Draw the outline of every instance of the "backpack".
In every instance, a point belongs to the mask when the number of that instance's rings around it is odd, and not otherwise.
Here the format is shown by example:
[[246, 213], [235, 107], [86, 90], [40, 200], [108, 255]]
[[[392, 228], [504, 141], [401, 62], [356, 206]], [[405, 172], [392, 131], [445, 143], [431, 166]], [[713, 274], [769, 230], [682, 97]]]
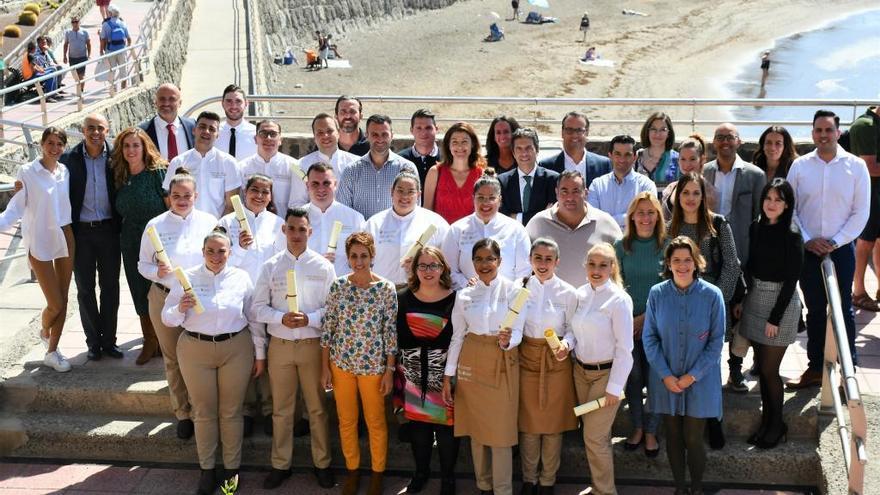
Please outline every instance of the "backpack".
[[125, 27], [119, 19], [112, 17], [105, 21], [109, 25], [110, 31], [108, 38], [108, 45], [115, 46], [124, 46], [125, 42], [128, 37], [127, 31]]

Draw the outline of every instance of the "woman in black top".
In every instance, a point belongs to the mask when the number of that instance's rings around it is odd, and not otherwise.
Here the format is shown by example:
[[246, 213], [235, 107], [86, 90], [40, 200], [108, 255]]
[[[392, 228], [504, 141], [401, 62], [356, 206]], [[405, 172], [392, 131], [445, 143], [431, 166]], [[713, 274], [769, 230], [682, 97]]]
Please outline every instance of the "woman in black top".
[[512, 117], [508, 117], [503, 115], [493, 119], [488, 132], [486, 142], [486, 158], [488, 165], [494, 169], [497, 174], [513, 169], [516, 165], [512, 152], [512, 136], [515, 131], [520, 128], [519, 123]]
[[765, 173], [768, 182], [775, 178], [785, 178], [791, 165], [798, 156], [792, 137], [785, 127], [774, 125], [767, 128], [760, 136], [757, 149], [752, 158], [752, 163], [759, 167]]
[[442, 390], [447, 353], [453, 332], [451, 316], [455, 300], [449, 266], [440, 250], [432, 246], [425, 246], [417, 251], [413, 258], [407, 287], [398, 293], [397, 331], [401, 358], [399, 362], [405, 376], [404, 395], [404, 416], [410, 420], [411, 443], [416, 466], [416, 471], [405, 492], [418, 493], [423, 489], [430, 472], [430, 462], [435, 435], [438, 446], [441, 468], [441, 495], [455, 494], [454, 471], [460, 440], [453, 435], [453, 406], [443, 401]]
[[803, 243], [801, 235], [792, 221], [795, 200], [792, 186], [784, 179], [776, 178], [764, 187], [761, 197], [762, 212], [750, 228], [750, 256], [744, 270], [749, 290], [744, 302], [733, 310], [741, 315], [739, 332], [753, 343], [760, 373], [760, 387], [762, 399], [762, 420], [759, 430], [749, 438], [749, 442], [761, 448], [773, 448], [785, 437], [787, 429], [782, 417], [783, 397], [783, 383], [778, 371], [787, 347], [795, 341], [801, 309], [800, 301], [795, 292], [803, 261]]

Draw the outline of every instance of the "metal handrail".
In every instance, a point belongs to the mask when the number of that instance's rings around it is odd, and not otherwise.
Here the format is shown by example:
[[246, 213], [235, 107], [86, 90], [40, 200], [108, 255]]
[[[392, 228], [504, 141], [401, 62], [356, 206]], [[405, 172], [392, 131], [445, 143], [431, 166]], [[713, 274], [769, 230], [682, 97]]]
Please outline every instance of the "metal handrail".
[[33, 30], [28, 36], [23, 39], [9, 52], [3, 56], [9, 66], [19, 67], [21, 63], [14, 63], [15, 60], [20, 60], [29, 42], [34, 41], [39, 37], [56, 28], [59, 20], [66, 17], [69, 12], [79, 5], [75, 2], [69, 0], [61, 4], [53, 11], [51, 15], [40, 24], [37, 29]]
[[[820, 263], [829, 309], [825, 341], [823, 375], [820, 408], [820, 414], [836, 416], [838, 432], [847, 470], [849, 493], [855, 495], [862, 495], [864, 491], [864, 479], [865, 467], [868, 461], [866, 445], [867, 422], [848, 342], [835, 266], [827, 255]], [[851, 425], [847, 425], [841, 404], [841, 399], [837, 386], [840, 382], [846, 394], [846, 403]]]

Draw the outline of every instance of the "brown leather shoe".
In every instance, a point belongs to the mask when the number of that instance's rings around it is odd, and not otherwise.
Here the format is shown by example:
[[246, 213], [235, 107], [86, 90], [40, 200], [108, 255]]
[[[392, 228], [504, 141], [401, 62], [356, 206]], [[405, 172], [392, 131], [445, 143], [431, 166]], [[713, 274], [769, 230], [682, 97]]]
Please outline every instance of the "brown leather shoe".
[[371, 475], [370, 483], [368, 488], [367, 495], [383, 495], [383, 472], [377, 472], [373, 471]]
[[795, 390], [818, 386], [822, 384], [822, 371], [815, 371], [808, 369], [799, 377], [798, 381], [790, 381], [786, 384], [787, 388]]
[[140, 321], [143, 337], [143, 346], [140, 354], [136, 359], [136, 365], [144, 365], [151, 359], [157, 356], [159, 351], [159, 345], [155, 331], [148, 316], [141, 316]]
[[358, 470], [349, 470], [348, 472], [342, 488], [342, 495], [356, 495], [358, 491], [360, 474]]

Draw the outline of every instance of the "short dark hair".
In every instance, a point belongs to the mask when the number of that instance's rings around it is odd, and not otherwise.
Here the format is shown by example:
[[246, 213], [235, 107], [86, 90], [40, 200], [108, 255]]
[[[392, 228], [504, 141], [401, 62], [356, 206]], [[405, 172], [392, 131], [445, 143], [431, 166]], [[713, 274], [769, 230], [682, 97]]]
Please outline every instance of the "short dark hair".
[[820, 118], [829, 117], [833, 117], [835, 125], [835, 128], [839, 128], [840, 119], [833, 111], [820, 109], [815, 112], [812, 122], [815, 127], [815, 122]]
[[314, 133], [314, 128], [317, 121], [323, 119], [330, 119], [338, 129], [338, 123], [334, 117], [324, 112], [323, 112], [316, 115], [313, 119], [311, 124], [311, 128]]
[[68, 136], [66, 132], [63, 128], [55, 126], [50, 126], [45, 129], [42, 134], [41, 139], [41, 144], [46, 142], [49, 137], [54, 135], [60, 140], [62, 141], [62, 144], [67, 145], [68, 140]]
[[374, 237], [368, 232], [361, 231], [352, 233], [345, 241], [345, 249], [346, 257], [349, 256], [353, 245], [360, 245], [366, 248], [371, 258], [375, 258], [375, 244]]
[[583, 175], [579, 171], [575, 169], [566, 169], [558, 175], [556, 184], [557, 189], [562, 181], [563, 180], [568, 178], [579, 179], [586, 190], [587, 187], [585, 179]]
[[261, 128], [267, 125], [274, 125], [279, 128], [278, 129], [279, 133], [280, 133], [282, 129], [280, 123], [274, 120], [267, 119], [263, 119], [257, 123], [255, 128], [255, 132], [260, 132]]
[[636, 141], [632, 136], [625, 134], [621, 135], [617, 135], [612, 138], [609, 144], [609, 151], [613, 151], [615, 143], [616, 144], [633, 145], [631, 146], [635, 147]]
[[306, 173], [306, 177], [308, 178], [310, 174], [314, 171], [318, 173], [333, 172], [333, 169], [331, 165], [324, 162], [316, 162], [309, 167]]
[[575, 111], [571, 111], [564, 115], [561, 122], [561, 126], [563, 127], [565, 126], [564, 122], [569, 118], [583, 118], [586, 124], [586, 129], [589, 130], [590, 126], [590, 122], [586, 114], [579, 112]]
[[216, 113], [211, 111], [203, 111], [197, 116], [196, 122], [197, 122], [203, 119], [214, 121], [219, 123], [221, 120], [220, 116]]
[[663, 274], [664, 278], [669, 280], [673, 279], [673, 275], [669, 265], [670, 260], [675, 250], [680, 249], [687, 249], [694, 261], [695, 268], [694, 273], [694, 279], [699, 278], [700, 274], [706, 270], [706, 261], [696, 243], [690, 238], [684, 235], [680, 235], [671, 240], [664, 251]]
[[483, 248], [487, 248], [491, 250], [496, 257], [501, 257], [501, 251], [500, 246], [497, 241], [491, 238], [484, 238], [479, 240], [473, 245], [472, 250], [472, 260], [478, 250]]
[[517, 139], [527, 138], [531, 140], [536, 150], [539, 150], [539, 140], [537, 132], [532, 129], [528, 128], [519, 128], [512, 133], [511, 140], [511, 148]]
[[335, 114], [338, 114], [339, 110], [339, 106], [341, 102], [346, 101], [355, 101], [358, 105], [358, 109], [359, 113], [362, 113], [362, 102], [358, 98], [351, 96], [346, 95], [342, 95], [336, 100], [335, 107]]
[[236, 84], [230, 84], [225, 87], [222, 93], [221, 98], [225, 98], [226, 95], [230, 93], [241, 93], [242, 97], [246, 99], [246, 93], [241, 87]]
[[367, 120], [365, 128], [372, 124], [387, 124], [392, 127], [392, 122], [390, 117], [386, 115], [382, 114], [372, 114]]
[[305, 206], [300, 206], [293, 208], [288, 208], [285, 215], [285, 223], [289, 217], [294, 217], [299, 218], [303, 218], [310, 223], [308, 215], [309, 211]]
[[420, 118], [427, 118], [431, 120], [432, 124], [436, 126], [436, 117], [434, 113], [430, 109], [424, 108], [420, 108], [413, 113], [411, 119], [411, 127], [415, 126], [414, 125], [415, 119]]

